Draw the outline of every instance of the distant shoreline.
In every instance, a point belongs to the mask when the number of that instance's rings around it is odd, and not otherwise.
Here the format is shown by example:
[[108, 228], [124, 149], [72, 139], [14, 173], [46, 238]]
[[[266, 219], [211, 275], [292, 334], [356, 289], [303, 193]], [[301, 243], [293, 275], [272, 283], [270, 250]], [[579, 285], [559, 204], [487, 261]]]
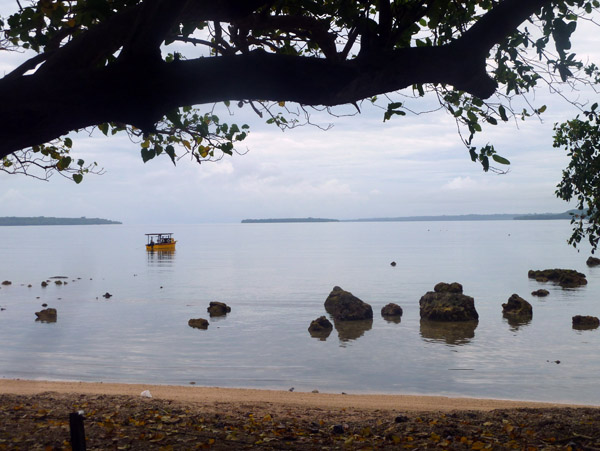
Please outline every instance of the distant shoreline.
[[0, 226], [35, 226], [58, 225], [94, 225], [117, 224], [122, 224], [122, 222], [99, 218], [88, 218], [84, 217], [76, 218], [70, 218], [48, 217], [40, 216], [38, 217], [0, 217]]
[[366, 218], [343, 220], [336, 219], [314, 218], [310, 217], [306, 218], [280, 218], [258, 219], [244, 219], [240, 223], [292, 223], [333, 222], [388, 222], [451, 221], [487, 221], [510, 220], [570, 220], [573, 216], [582, 213], [577, 210], [570, 210], [562, 213], [524, 214], [478, 214], [456, 215], [422, 216], [391, 217], [379, 218]]

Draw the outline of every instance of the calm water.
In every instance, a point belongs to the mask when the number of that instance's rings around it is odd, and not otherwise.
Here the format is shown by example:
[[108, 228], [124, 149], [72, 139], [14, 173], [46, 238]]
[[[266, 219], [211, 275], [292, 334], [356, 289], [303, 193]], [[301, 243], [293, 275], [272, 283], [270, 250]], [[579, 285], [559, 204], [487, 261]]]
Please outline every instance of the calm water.
[[[2, 228], [0, 279], [14, 282], [0, 291], [0, 377], [11, 378], [94, 381], [269, 388], [358, 393], [364, 392], [435, 394], [537, 400], [566, 401], [600, 405], [600, 330], [576, 331], [571, 328], [571, 316], [578, 314], [600, 316], [600, 269], [586, 268], [587, 251], [578, 252], [567, 245], [569, 221], [501, 221], [497, 222], [254, 224], [175, 226], [71, 226]], [[420, 324], [418, 300], [439, 281], [463, 283], [465, 294], [473, 296], [481, 319], [476, 327], [434, 328]], [[307, 330], [311, 320], [325, 314], [323, 302], [336, 284], [374, 306], [374, 321], [338, 326], [324, 342], [311, 337]], [[571, 268], [586, 273], [589, 285], [571, 291], [527, 279], [528, 269]], [[512, 325], [502, 318], [501, 305], [514, 292], [531, 301], [535, 313], [529, 325]], [[174, 232], [179, 242], [173, 255], [146, 254], [144, 232]], [[224, 319], [213, 319], [207, 331], [189, 328], [189, 318], [205, 317], [209, 301], [225, 301], [233, 311]], [[378, 312], [388, 301], [400, 304], [405, 311], [400, 324], [385, 321]], [[57, 323], [36, 323], [34, 314], [44, 303], [59, 310]], [[68, 285], [42, 287], [40, 282], [54, 276], [68, 276]], [[549, 297], [536, 299], [529, 294], [542, 286], [550, 290]], [[101, 297], [106, 291], [114, 295], [109, 301]]]

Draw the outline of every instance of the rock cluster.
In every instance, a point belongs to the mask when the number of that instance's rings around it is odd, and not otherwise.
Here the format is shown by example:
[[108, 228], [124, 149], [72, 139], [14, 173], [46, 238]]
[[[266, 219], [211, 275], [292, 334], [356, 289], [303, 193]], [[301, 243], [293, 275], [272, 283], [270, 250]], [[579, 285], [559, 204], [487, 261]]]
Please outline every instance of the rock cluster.
[[222, 302], [218, 302], [214, 301], [209, 303], [209, 308], [208, 306], [207, 311], [211, 317], [224, 316], [231, 311], [231, 307]]
[[534, 279], [539, 282], [544, 282], [551, 281], [558, 284], [563, 288], [575, 288], [587, 284], [587, 280], [585, 274], [577, 272], [578, 271], [567, 269], [547, 269], [545, 270], [529, 270], [528, 275], [529, 278]]
[[419, 301], [421, 319], [433, 321], [467, 321], [478, 320], [478, 314], [474, 305], [474, 298], [464, 295], [462, 285], [456, 282], [450, 284], [441, 282], [436, 285], [433, 292], [427, 292]]
[[348, 321], [372, 319], [373, 317], [372, 307], [353, 295], [349, 292], [344, 290], [338, 286], [335, 286], [325, 301], [325, 310], [332, 315], [334, 319], [342, 321]]
[[600, 327], [600, 318], [593, 316], [585, 316], [577, 315], [572, 317], [572, 327], [575, 329], [594, 329]]

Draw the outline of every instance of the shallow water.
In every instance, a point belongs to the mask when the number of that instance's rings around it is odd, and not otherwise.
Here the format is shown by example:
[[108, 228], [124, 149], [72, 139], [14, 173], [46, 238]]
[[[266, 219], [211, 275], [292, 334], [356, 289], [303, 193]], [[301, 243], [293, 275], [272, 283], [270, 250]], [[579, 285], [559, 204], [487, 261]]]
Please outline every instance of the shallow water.
[[[0, 376], [8, 378], [189, 384], [212, 386], [274, 388], [329, 392], [365, 392], [435, 394], [600, 404], [597, 375], [600, 369], [600, 330], [578, 331], [571, 328], [571, 317], [576, 314], [600, 316], [600, 268], [586, 268], [588, 254], [568, 247], [569, 221], [492, 221], [472, 222], [249, 224], [149, 226], [2, 227], [0, 279], [13, 281], [0, 291]], [[418, 300], [439, 281], [463, 283], [465, 295], [474, 296], [480, 322], [458, 325], [420, 323]], [[325, 314], [323, 302], [336, 284], [374, 306], [374, 321], [338, 325], [325, 341], [310, 336], [307, 330], [311, 320]], [[571, 291], [527, 279], [528, 269], [571, 268], [586, 273], [589, 284]], [[533, 304], [533, 320], [528, 324], [509, 324], [501, 315], [501, 304], [516, 292]], [[177, 251], [172, 254], [146, 253], [144, 232], [175, 232]], [[226, 318], [212, 319], [206, 332], [188, 327], [189, 318], [206, 317], [209, 301], [224, 301], [233, 308]], [[400, 304], [405, 312], [400, 323], [385, 321], [378, 312], [388, 301]], [[36, 323], [34, 314], [44, 303], [59, 310], [57, 323]], [[67, 285], [39, 285], [52, 276], [68, 276]], [[529, 294], [542, 286], [551, 292], [547, 298], [535, 298]], [[113, 295], [108, 301], [102, 296], [106, 291]]]

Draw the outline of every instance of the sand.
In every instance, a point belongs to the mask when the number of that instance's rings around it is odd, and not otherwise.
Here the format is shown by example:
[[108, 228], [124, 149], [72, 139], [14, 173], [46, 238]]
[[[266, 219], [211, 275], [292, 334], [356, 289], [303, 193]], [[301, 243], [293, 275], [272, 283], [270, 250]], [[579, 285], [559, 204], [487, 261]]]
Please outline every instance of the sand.
[[62, 394], [103, 395], [122, 395], [139, 397], [143, 391], [148, 390], [154, 399], [203, 404], [227, 403], [246, 404], [269, 404], [273, 406], [283, 407], [287, 406], [339, 410], [345, 409], [413, 412], [426, 411], [445, 412], [459, 410], [491, 411], [497, 409], [566, 407], [584, 407], [555, 403], [469, 398], [456, 398], [440, 396], [433, 396], [366, 394], [333, 394], [290, 391], [208, 387], [110, 383], [64, 382], [0, 379], [0, 394], [33, 395], [49, 392]]

